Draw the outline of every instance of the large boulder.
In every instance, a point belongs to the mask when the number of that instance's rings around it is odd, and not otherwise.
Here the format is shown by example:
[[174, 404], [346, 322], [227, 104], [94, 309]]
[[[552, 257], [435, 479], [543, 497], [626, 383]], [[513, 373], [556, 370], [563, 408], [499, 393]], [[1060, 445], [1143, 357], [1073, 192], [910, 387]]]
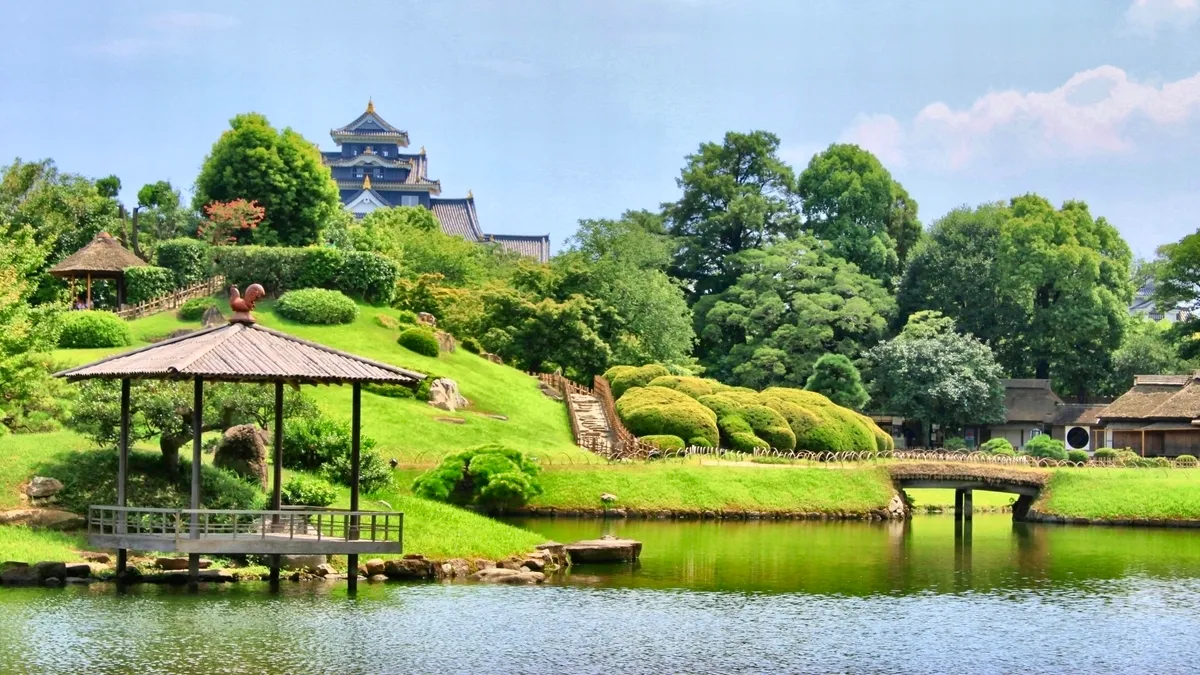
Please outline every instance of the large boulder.
[[46, 498], [53, 496], [63, 489], [63, 485], [59, 480], [49, 477], [35, 476], [30, 481], [26, 488], [26, 493], [29, 497], [37, 499]]
[[54, 509], [36, 508], [18, 509], [0, 512], [0, 525], [25, 525], [29, 527], [56, 530], [71, 530], [80, 529], [85, 526], [85, 520], [83, 516], [72, 512]]
[[290, 570], [315, 570], [319, 565], [328, 563], [328, 557], [323, 554], [286, 554], [280, 556], [280, 565], [281, 569]]
[[689, 445], [716, 447], [719, 441], [717, 417], [714, 412], [689, 396], [676, 390], [660, 387], [632, 387], [616, 403], [616, 409], [625, 426], [637, 436], [660, 435], [666, 434], [680, 437]]
[[384, 574], [388, 577], [394, 579], [426, 579], [434, 577], [434, 563], [419, 556], [414, 556], [401, 559], [390, 559], [385, 561]]
[[439, 378], [430, 383], [428, 404], [437, 408], [452, 412], [469, 405], [469, 401], [459, 393], [458, 385], [453, 379], [445, 378]]
[[214, 454], [213, 465], [219, 468], [227, 469], [240, 476], [257, 482], [264, 490], [268, 487], [266, 453], [264, 438], [265, 432], [254, 424], [234, 426], [226, 430]]
[[639, 559], [642, 546], [640, 541], [607, 536], [600, 539], [579, 541], [565, 546], [565, 550], [572, 564], [605, 563], [633, 562]]
[[228, 321], [217, 306], [210, 306], [202, 315], [201, 321], [203, 328], [210, 328], [225, 325]]
[[437, 330], [433, 333], [438, 343], [440, 351], [453, 353], [456, 349], [456, 341], [453, 335], [445, 331]]

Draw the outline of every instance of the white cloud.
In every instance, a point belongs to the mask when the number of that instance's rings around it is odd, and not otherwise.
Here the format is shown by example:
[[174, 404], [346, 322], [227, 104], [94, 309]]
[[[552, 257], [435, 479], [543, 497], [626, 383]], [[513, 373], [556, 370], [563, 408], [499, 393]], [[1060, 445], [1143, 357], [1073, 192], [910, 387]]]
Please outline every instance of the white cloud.
[[926, 106], [906, 125], [889, 115], [860, 115], [842, 137], [874, 151], [885, 163], [902, 164], [908, 161], [959, 168], [994, 152], [1017, 152], [1036, 157], [1077, 157], [1127, 152], [1135, 149], [1134, 126], [1164, 127], [1181, 125], [1200, 115], [1200, 74], [1163, 84], [1138, 82], [1115, 66], [1103, 66], [1075, 74], [1061, 86], [1048, 92], [1024, 92], [1013, 90], [989, 93], [976, 100], [969, 108], [956, 109], [940, 101]]
[[1152, 35], [1160, 29], [1169, 27], [1179, 29], [1188, 27], [1200, 17], [1200, 0], [1134, 0], [1126, 11], [1125, 18], [1126, 26], [1134, 32], [1146, 35]]

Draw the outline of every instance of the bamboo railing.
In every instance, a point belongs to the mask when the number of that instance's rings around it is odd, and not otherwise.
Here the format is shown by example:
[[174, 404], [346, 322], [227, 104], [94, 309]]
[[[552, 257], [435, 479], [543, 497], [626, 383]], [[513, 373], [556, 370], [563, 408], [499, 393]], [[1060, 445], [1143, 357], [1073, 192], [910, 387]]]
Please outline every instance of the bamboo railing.
[[122, 319], [134, 319], [167, 310], [176, 309], [189, 299], [211, 296], [224, 289], [225, 277], [218, 275], [198, 284], [163, 295], [132, 306], [124, 306], [115, 313]]

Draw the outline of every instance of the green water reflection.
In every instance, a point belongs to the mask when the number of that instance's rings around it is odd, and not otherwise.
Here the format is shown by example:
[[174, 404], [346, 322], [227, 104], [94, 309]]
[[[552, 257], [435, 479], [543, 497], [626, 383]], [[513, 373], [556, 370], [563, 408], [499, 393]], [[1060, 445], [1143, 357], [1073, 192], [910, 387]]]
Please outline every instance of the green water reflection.
[[570, 571], [562, 583], [614, 587], [864, 595], [879, 594], [952, 593], [1074, 585], [1135, 575], [1163, 578], [1190, 578], [1200, 576], [1200, 533], [1185, 530], [1079, 527], [1013, 523], [1007, 514], [977, 515], [970, 524], [956, 524], [951, 516], [920, 516], [907, 523], [744, 521], [678, 522], [674, 521], [533, 519], [510, 521], [562, 543], [609, 534], [637, 539], [645, 544], [639, 565], [579, 566]]

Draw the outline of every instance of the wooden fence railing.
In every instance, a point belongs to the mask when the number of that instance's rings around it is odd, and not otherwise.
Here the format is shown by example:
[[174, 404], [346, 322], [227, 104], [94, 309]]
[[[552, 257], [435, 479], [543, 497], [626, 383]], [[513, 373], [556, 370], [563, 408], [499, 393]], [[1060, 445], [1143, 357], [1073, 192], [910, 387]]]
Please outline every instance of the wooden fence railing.
[[123, 319], [134, 319], [163, 311], [177, 308], [189, 299], [211, 296], [224, 289], [225, 277], [218, 275], [198, 284], [131, 306], [125, 306], [115, 313]]
[[[615, 401], [608, 382], [603, 376], [595, 376], [591, 388], [576, 383], [557, 373], [529, 373], [543, 383], [561, 393], [567, 406], [572, 432], [578, 446], [610, 459], [635, 458], [645, 458], [659, 453], [659, 448], [642, 442], [623, 425], [615, 409]], [[577, 424], [575, 407], [570, 394], [580, 394], [594, 397], [599, 401], [613, 438], [611, 442], [591, 437], [584, 438]]]

